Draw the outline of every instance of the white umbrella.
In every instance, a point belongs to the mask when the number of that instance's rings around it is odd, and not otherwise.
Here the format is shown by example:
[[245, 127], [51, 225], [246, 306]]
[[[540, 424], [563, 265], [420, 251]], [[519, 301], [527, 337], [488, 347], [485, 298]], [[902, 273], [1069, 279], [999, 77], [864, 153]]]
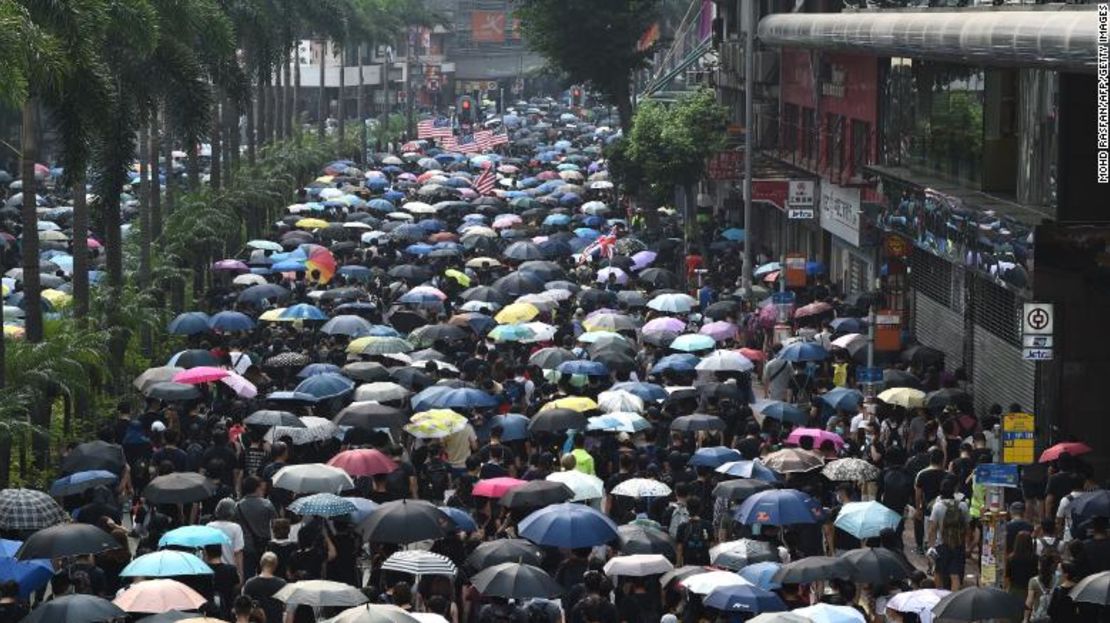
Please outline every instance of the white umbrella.
[[446, 556], [426, 551], [412, 550], [394, 552], [381, 566], [381, 569], [401, 572], [418, 576], [429, 575], [441, 575], [454, 576], [457, 572], [457, 566]]
[[365, 604], [355, 606], [347, 609], [327, 621], [327, 623], [415, 623], [419, 621], [425, 623], [440, 623], [439, 621], [423, 618], [429, 616], [435, 616], [439, 619], [445, 621], [441, 616], [424, 613], [410, 613], [394, 605], [380, 604]]
[[848, 350], [851, 350], [857, 347], [862, 347], [867, 341], [867, 336], [857, 333], [850, 333], [839, 337], [836, 339], [831, 341], [831, 345]]
[[316, 416], [302, 416], [301, 421], [305, 424], [305, 428], [274, 427], [266, 434], [266, 440], [272, 442], [283, 437], [290, 437], [295, 445], [303, 445], [329, 439], [336, 434], [338, 428], [332, 421]]
[[694, 594], [706, 595], [719, 587], [748, 585], [752, 584], [736, 573], [718, 570], [700, 574], [687, 578], [682, 582], [686, 589]]
[[574, 493], [573, 501], [584, 501], [604, 497], [604, 483], [600, 478], [575, 470], [552, 473], [545, 480], [560, 482], [567, 485]]
[[670, 487], [663, 483], [653, 479], [643, 478], [631, 478], [620, 483], [609, 492], [613, 495], [617, 495], [638, 498], [648, 498], [665, 497], [671, 494], [672, 491]]
[[267, 283], [264, 276], [248, 273], [235, 276], [231, 282], [236, 285], [242, 285], [246, 286], [255, 285], [261, 285]]
[[842, 606], [820, 603], [816, 605], [795, 609], [792, 613], [802, 616], [816, 623], [844, 623], [851, 621], [858, 623], [865, 623], [866, 619], [860, 611], [850, 606]]
[[647, 307], [653, 310], [670, 313], [687, 313], [693, 309], [698, 303], [697, 299], [685, 294], [677, 293], [679, 294], [662, 294], [655, 297], [648, 302]]
[[273, 477], [273, 483], [274, 487], [285, 489], [297, 494], [320, 493], [335, 493], [354, 488], [354, 484], [350, 476], [344, 470], [319, 463], [311, 464], [292, 465], [281, 468]]
[[536, 342], [548, 342], [554, 340], [557, 327], [541, 322], [530, 322], [522, 324], [533, 331], [533, 337], [521, 340], [521, 342], [531, 343]]
[[674, 569], [673, 564], [660, 554], [634, 554], [614, 557], [605, 564], [603, 570], [606, 575], [610, 577], [620, 576], [639, 577], [665, 573]]
[[402, 400], [410, 396], [411, 392], [404, 387], [396, 383], [390, 382], [373, 382], [360, 385], [356, 389], [354, 395], [354, 401], [370, 401], [385, 402], [397, 400]]
[[898, 593], [891, 597], [886, 608], [898, 612], [917, 614], [922, 623], [931, 623], [933, 617], [932, 608], [945, 596], [951, 591], [940, 589], [921, 589]]
[[704, 357], [694, 368], [699, 371], [735, 371], [746, 372], [754, 369], [754, 364], [740, 353], [728, 350], [717, 350]]
[[305, 605], [313, 607], [332, 607], [357, 606], [365, 603], [369, 600], [361, 591], [347, 584], [332, 581], [320, 580], [309, 580], [290, 583], [286, 585], [274, 594], [272, 598], [290, 605]]
[[613, 390], [601, 392], [598, 397], [598, 405], [600, 410], [605, 413], [618, 412], [629, 412], [642, 413], [644, 410], [644, 403], [642, 399], [635, 395], [625, 390]]
[[446, 618], [438, 614], [422, 612], [410, 612], [409, 615], [421, 623], [449, 623]]
[[142, 392], [148, 386], [155, 383], [172, 381], [173, 377], [177, 374], [184, 371], [184, 368], [173, 366], [162, 366], [149, 368], [134, 379], [133, 386]]

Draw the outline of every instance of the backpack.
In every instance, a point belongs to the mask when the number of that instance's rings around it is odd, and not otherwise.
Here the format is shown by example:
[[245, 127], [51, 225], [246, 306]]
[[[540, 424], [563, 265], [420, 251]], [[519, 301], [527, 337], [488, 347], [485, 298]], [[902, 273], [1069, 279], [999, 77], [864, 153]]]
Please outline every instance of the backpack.
[[448, 463], [437, 457], [428, 460], [424, 466], [424, 477], [419, 480], [419, 491], [421, 498], [439, 504], [443, 502], [444, 496], [450, 484], [450, 475]]
[[682, 526], [690, 521], [690, 514], [685, 504], [675, 503], [671, 505], [672, 511], [668, 531], [672, 539], [677, 538], [679, 530]]
[[1047, 587], [1042, 585], [1040, 578], [1035, 576], [1032, 580], [1039, 589], [1040, 594], [1036, 601], [1030, 617], [1030, 621], [1036, 621], [1048, 618], [1048, 612], [1054, 590], [1051, 586]]
[[524, 384], [514, 379], [507, 379], [502, 385], [504, 398], [511, 408], [516, 407], [521, 405], [525, 396], [525, 388]]
[[702, 520], [698, 517], [694, 517], [687, 522], [686, 538], [683, 544], [684, 564], [709, 564], [708, 543], [708, 536], [706, 528], [702, 524]]
[[956, 548], [964, 546], [964, 516], [959, 504], [956, 500], [941, 500], [940, 503], [944, 504], [945, 508], [944, 514], [941, 523], [941, 532], [942, 544], [950, 548]]

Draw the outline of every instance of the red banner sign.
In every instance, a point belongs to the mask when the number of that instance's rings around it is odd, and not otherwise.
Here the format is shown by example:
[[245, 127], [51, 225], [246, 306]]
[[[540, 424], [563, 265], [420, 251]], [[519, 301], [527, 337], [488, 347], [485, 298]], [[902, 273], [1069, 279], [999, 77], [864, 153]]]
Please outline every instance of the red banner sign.
[[709, 178], [715, 181], [737, 180], [741, 177], [743, 161], [743, 153], [736, 151], [722, 151], [716, 153], [708, 159], [706, 170]]
[[753, 202], [764, 202], [769, 203], [781, 211], [785, 211], [789, 188], [789, 181], [776, 179], [756, 179], [752, 181], [752, 196]]

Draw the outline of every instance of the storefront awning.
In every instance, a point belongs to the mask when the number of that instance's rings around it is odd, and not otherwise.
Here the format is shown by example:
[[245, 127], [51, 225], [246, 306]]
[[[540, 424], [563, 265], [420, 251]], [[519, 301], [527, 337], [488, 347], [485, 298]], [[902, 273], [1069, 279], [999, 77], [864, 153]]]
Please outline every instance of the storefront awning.
[[866, 52], [881, 56], [957, 61], [992, 66], [1027, 66], [1074, 72], [1093, 72], [1096, 67], [1096, 42], [1098, 21], [1094, 5], [1079, 7], [1073, 6], [1038, 10], [976, 9], [872, 12], [865, 11], [830, 14], [777, 14], [766, 17], [759, 23], [758, 36], [764, 45]]

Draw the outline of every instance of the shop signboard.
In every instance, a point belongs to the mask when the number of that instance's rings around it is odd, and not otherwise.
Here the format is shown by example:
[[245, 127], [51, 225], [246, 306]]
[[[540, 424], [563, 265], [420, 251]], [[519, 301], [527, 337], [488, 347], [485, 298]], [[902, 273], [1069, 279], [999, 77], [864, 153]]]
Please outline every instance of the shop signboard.
[[858, 248], [860, 237], [860, 192], [858, 188], [845, 187], [830, 183], [821, 183], [820, 202], [821, 224], [822, 228]]

